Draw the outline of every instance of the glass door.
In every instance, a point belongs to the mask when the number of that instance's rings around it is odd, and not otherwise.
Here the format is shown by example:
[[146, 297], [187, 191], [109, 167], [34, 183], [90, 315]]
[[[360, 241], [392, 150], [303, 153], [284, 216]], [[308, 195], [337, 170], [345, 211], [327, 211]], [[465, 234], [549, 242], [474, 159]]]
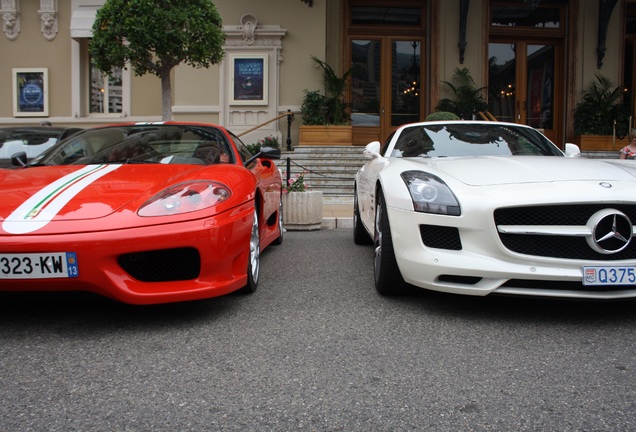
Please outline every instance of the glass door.
[[382, 58], [382, 41], [370, 39], [356, 39], [351, 41], [350, 48], [351, 63], [353, 70], [351, 84], [351, 122], [354, 133], [353, 143], [361, 145], [373, 141], [380, 133], [381, 127], [383, 100], [382, 72], [381, 67], [383, 63]]
[[421, 93], [422, 71], [421, 63], [422, 55], [422, 40], [418, 38], [397, 38], [385, 36], [374, 38], [356, 38], [351, 40], [350, 47], [351, 65], [354, 69], [351, 84], [351, 107], [354, 144], [363, 145], [375, 140], [384, 140], [392, 130], [403, 124], [421, 120], [423, 98]]
[[525, 124], [543, 130], [546, 135], [553, 139], [558, 135], [555, 130], [555, 113], [558, 113], [559, 100], [555, 96], [555, 61], [557, 57], [558, 45], [554, 43], [535, 43], [523, 41], [507, 41], [505, 42], [490, 42], [489, 47], [489, 92], [488, 96], [489, 110], [498, 120]]
[[421, 54], [420, 50], [421, 44], [421, 40], [391, 40], [392, 69], [391, 74], [391, 128], [400, 126], [406, 123], [416, 122], [420, 120], [422, 110], [421, 103], [422, 101], [420, 87], [421, 83]]

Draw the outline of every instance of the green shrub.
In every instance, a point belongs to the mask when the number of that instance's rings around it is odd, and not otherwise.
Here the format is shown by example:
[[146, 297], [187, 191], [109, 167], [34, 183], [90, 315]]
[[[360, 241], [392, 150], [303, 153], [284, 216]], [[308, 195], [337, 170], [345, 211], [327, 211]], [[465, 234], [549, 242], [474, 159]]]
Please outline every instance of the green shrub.
[[437, 111], [428, 115], [425, 120], [428, 121], [441, 121], [460, 120], [459, 116], [451, 112], [445, 111]]
[[257, 154], [260, 151], [261, 147], [267, 147], [280, 148], [280, 142], [278, 138], [273, 136], [268, 136], [252, 144], [247, 144], [246, 147], [250, 152], [253, 155]]
[[345, 95], [348, 81], [348, 77], [359, 68], [353, 67], [346, 71], [343, 75], [339, 75], [330, 65], [314, 56], [311, 57], [316, 68], [321, 71], [324, 89], [324, 95], [317, 91], [311, 91], [305, 90], [301, 110], [302, 120], [304, 125], [345, 125], [350, 124], [350, 104], [345, 102]]
[[473, 114], [480, 111], [485, 111], [488, 105], [484, 97], [484, 88], [477, 88], [468, 68], [456, 68], [451, 81], [443, 81], [444, 86], [451, 97], [440, 99], [436, 108], [439, 111], [444, 111], [453, 112], [461, 118], [467, 119], [471, 119]]
[[308, 126], [323, 125], [326, 123], [326, 98], [318, 91], [312, 91], [304, 90], [305, 95], [301, 107], [301, 112], [303, 124]]
[[625, 94], [623, 85], [615, 86], [610, 79], [600, 74], [596, 74], [595, 80], [589, 82], [582, 93], [582, 101], [575, 106], [574, 115], [574, 130], [577, 135], [587, 134], [598, 135], [612, 135], [616, 121], [616, 132], [618, 137], [623, 137], [628, 133], [630, 113], [628, 106], [630, 98]]

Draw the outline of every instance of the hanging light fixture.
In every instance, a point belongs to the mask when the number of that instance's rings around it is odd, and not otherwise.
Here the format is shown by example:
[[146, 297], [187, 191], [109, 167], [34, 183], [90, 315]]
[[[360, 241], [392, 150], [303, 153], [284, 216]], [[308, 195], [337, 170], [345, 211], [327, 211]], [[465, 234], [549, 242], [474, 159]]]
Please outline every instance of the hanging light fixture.
[[531, 8], [534, 9], [538, 8], [541, 2], [541, 0], [526, 0], [526, 4]]
[[408, 69], [407, 77], [408, 77], [410, 81], [410, 85], [402, 92], [407, 95], [419, 96], [419, 85], [420, 69], [419, 65], [417, 61], [417, 48], [419, 45], [419, 41], [412, 41], [411, 45], [413, 48], [413, 55], [411, 60], [411, 64]]

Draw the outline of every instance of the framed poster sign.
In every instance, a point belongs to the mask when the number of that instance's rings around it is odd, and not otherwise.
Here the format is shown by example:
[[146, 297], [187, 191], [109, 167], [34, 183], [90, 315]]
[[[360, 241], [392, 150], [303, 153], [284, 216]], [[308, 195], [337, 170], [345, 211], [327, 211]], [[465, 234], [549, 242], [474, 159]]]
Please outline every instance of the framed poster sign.
[[230, 88], [231, 92], [230, 99], [230, 104], [237, 105], [268, 105], [268, 68], [267, 55], [231, 55], [232, 81]]
[[26, 68], [24, 69], [13, 69], [13, 109], [15, 117], [39, 117], [48, 116], [48, 68]]

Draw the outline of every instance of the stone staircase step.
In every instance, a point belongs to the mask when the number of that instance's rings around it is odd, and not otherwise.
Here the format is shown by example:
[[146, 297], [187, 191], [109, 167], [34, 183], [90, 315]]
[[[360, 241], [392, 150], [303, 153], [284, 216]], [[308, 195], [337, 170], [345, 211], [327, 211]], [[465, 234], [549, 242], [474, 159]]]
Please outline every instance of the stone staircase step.
[[337, 204], [349, 204], [353, 202], [354, 182], [355, 175], [359, 169], [367, 160], [363, 153], [365, 147], [351, 146], [297, 146], [291, 151], [282, 150], [281, 160], [275, 161], [285, 177], [287, 169], [287, 157], [290, 161], [289, 168], [291, 177], [305, 172], [305, 180], [312, 190], [322, 190], [325, 202]]

